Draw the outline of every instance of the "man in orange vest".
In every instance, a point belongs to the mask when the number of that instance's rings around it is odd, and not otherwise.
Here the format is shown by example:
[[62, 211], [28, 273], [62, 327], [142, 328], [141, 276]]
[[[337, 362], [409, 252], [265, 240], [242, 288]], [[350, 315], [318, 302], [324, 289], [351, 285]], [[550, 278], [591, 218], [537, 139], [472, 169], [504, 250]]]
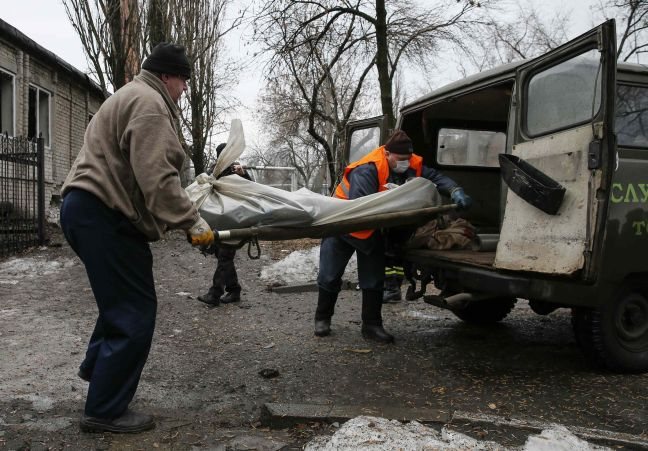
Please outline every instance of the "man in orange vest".
[[[361, 330], [363, 337], [383, 343], [393, 343], [394, 337], [383, 329], [382, 313], [385, 261], [383, 237], [380, 230], [366, 230], [345, 235], [324, 238], [321, 245], [318, 281], [318, 303], [315, 315], [315, 335], [321, 337], [329, 335], [331, 331], [331, 321], [346, 266], [353, 253], [357, 253], [359, 286], [362, 291], [362, 325]], [[454, 181], [436, 170], [425, 166], [421, 157], [413, 153], [413, 143], [404, 131], [397, 130], [385, 144], [345, 168], [343, 179], [336, 189], [335, 196], [344, 199], [353, 199], [386, 190], [389, 183], [400, 185], [412, 177], [424, 177], [434, 182], [441, 193], [448, 195], [461, 208], [468, 208], [472, 201]]]

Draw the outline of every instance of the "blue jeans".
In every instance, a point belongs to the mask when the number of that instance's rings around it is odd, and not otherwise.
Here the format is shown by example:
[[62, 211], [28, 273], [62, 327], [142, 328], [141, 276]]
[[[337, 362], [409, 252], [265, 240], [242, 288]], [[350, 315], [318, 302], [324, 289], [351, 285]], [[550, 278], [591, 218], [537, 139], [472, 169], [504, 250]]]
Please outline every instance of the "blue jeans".
[[122, 213], [111, 209], [91, 193], [77, 189], [73, 189], [66, 194], [61, 207], [61, 225], [66, 239], [84, 264], [99, 313], [81, 368], [91, 378], [85, 408], [85, 414], [93, 417], [110, 419], [118, 417], [124, 413], [135, 394], [150, 348], [154, 331], [157, 305], [152, 268], [152, 256], [147, 239]]

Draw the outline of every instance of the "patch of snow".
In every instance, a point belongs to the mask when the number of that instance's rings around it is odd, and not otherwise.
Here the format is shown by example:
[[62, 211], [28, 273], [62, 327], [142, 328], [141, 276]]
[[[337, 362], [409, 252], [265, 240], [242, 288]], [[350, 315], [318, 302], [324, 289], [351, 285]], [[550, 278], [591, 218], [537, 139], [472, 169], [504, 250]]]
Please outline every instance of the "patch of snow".
[[39, 419], [35, 421], [31, 422], [27, 422], [22, 424], [29, 429], [34, 430], [49, 432], [54, 432], [62, 430], [67, 428], [73, 424], [73, 420], [69, 418], [57, 417], [59, 418], [43, 419]]
[[54, 400], [46, 396], [41, 396], [34, 394], [30, 394], [26, 395], [20, 395], [15, 398], [26, 400], [32, 402], [33, 409], [39, 412], [43, 412], [52, 409], [54, 405]]
[[[319, 257], [320, 247], [318, 246], [307, 250], [294, 251], [283, 259], [272, 264], [262, 268], [260, 277], [265, 284], [277, 286], [296, 284], [303, 284], [316, 281], [319, 268]], [[343, 278], [347, 280], [357, 280], [357, 261], [355, 253], [351, 258], [348, 264]]]
[[57, 261], [49, 261], [44, 258], [34, 257], [28, 257], [26, 258], [12, 258], [0, 264], [0, 276], [3, 280], [3, 283], [11, 283], [12, 277], [24, 278], [32, 278], [55, 273], [77, 264], [76, 260], [71, 258], [63, 258]]
[[4, 319], [13, 317], [19, 314], [20, 312], [18, 309], [14, 308], [11, 308], [7, 309], [1, 309], [0, 312], [0, 319]]
[[406, 450], [410, 451], [425, 450], [502, 450], [502, 446], [492, 442], [480, 442], [462, 434], [454, 432], [442, 435], [433, 429], [425, 426], [415, 421], [403, 424], [398, 421], [375, 417], [361, 416], [347, 421], [332, 437], [325, 439], [319, 437], [306, 444], [305, 451], [321, 451], [364, 450], [379, 451]]
[[439, 316], [435, 315], [428, 314], [420, 311], [414, 310], [408, 310], [404, 312], [403, 311], [402, 315], [407, 317], [426, 320], [439, 320], [440, 318]]
[[611, 448], [604, 447], [592, 444], [579, 438], [573, 434], [565, 427], [561, 425], [553, 425], [551, 428], [543, 430], [540, 435], [535, 435], [528, 437], [524, 447], [524, 451], [588, 451], [611, 450]]
[[[444, 428], [440, 433], [415, 421], [407, 423], [377, 417], [361, 416], [348, 421], [330, 437], [315, 437], [304, 447], [305, 451], [345, 451], [366, 450], [377, 451], [406, 450], [410, 451], [437, 450], [445, 451], [460, 450], [501, 451], [520, 448], [508, 448], [491, 441], [479, 441], [461, 433]], [[528, 451], [598, 451], [611, 449], [591, 444], [577, 437], [562, 425], [555, 425], [550, 428], [543, 430], [541, 434], [529, 436], [522, 450]]]

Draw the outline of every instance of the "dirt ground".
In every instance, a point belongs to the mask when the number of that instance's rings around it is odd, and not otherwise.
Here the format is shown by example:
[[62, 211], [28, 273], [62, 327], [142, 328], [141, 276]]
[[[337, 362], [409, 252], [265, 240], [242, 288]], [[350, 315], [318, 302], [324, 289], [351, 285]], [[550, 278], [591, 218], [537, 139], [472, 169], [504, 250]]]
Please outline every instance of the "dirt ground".
[[[386, 305], [384, 311], [386, 328], [398, 338], [394, 346], [373, 344], [361, 338], [359, 293], [351, 290], [341, 292], [330, 338], [318, 339], [311, 332], [316, 293], [275, 293], [257, 279], [262, 268], [292, 251], [318, 244], [314, 241], [262, 243], [261, 259], [248, 259], [244, 248], [236, 257], [243, 290], [243, 302], [210, 309], [195, 299], [209, 287], [215, 262], [189, 246], [182, 234], [169, 234], [165, 240], [152, 244], [157, 292], [159, 301], [157, 326], [153, 345], [133, 407], [153, 413], [159, 421], [156, 430], [137, 435], [83, 434], [78, 431], [78, 419], [82, 411], [86, 384], [75, 375], [97, 314], [83, 266], [56, 231], [49, 247], [30, 250], [19, 257], [33, 261], [32, 269], [0, 273], [0, 449], [300, 449], [314, 434], [333, 434], [335, 426], [315, 422], [281, 430], [266, 429], [259, 421], [261, 407], [266, 402], [357, 405], [375, 410], [385, 406], [496, 414], [503, 417], [526, 418], [628, 433], [648, 438], [648, 375], [616, 375], [591, 369], [572, 340], [569, 312], [562, 310], [540, 318], [522, 301], [503, 323], [492, 327], [470, 327], [447, 312], [419, 301]], [[259, 374], [265, 369], [277, 370], [279, 376], [267, 379]], [[473, 431], [484, 439], [496, 431]]]

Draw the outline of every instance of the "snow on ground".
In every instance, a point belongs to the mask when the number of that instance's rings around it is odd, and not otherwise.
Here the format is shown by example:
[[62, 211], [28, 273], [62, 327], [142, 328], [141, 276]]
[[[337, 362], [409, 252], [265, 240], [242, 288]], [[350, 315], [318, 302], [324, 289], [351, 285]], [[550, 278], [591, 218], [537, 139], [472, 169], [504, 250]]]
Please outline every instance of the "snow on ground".
[[63, 258], [56, 261], [48, 261], [41, 257], [27, 257], [25, 258], [12, 258], [4, 262], [0, 263], [0, 284], [5, 284], [12, 285], [16, 284], [21, 280], [27, 278], [33, 278], [61, 271], [78, 264], [78, 260], [70, 258]]
[[[305, 284], [316, 281], [319, 265], [319, 255], [320, 247], [318, 246], [310, 249], [295, 251], [283, 259], [263, 268], [260, 276], [262, 281], [269, 285], [276, 286]], [[348, 264], [343, 279], [353, 281], [357, 281], [357, 262], [355, 254], [354, 254]]]
[[[476, 440], [463, 434], [443, 428], [440, 433], [415, 421], [403, 424], [395, 420], [389, 420], [384, 418], [361, 416], [348, 421], [331, 437], [316, 437], [306, 445], [305, 451], [359, 451], [363, 450], [380, 451], [405, 450], [411, 451], [436, 450], [481, 450], [488, 451], [513, 449], [504, 447], [494, 442]], [[590, 444], [580, 439], [571, 433], [563, 426], [557, 425], [549, 429], [544, 430], [540, 435], [530, 435], [524, 446], [518, 449], [525, 451], [585, 451], [606, 450], [610, 449]]]

